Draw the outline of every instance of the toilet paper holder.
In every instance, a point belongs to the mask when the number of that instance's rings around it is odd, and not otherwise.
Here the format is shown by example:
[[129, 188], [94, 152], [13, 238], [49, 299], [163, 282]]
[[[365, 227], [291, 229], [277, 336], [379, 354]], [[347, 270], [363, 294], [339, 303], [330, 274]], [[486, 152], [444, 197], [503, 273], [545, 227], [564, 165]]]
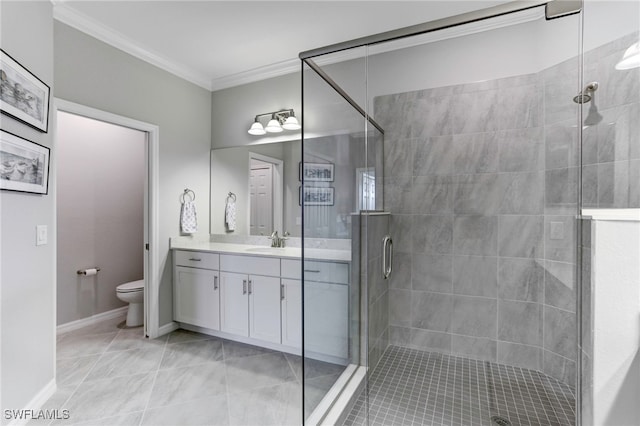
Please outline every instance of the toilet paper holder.
[[[86, 268], [88, 269], [77, 270], [77, 274], [80, 275], [93, 275], [100, 271], [100, 268]], [[94, 271], [95, 269], [95, 273], [91, 273]]]

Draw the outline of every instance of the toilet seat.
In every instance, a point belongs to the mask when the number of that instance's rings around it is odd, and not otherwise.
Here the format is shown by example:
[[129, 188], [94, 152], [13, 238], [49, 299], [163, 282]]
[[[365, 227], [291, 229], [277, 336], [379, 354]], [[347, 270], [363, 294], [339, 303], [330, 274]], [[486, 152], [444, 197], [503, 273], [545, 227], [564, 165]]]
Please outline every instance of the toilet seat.
[[116, 287], [116, 291], [119, 293], [129, 293], [143, 291], [144, 289], [144, 280], [139, 280], [137, 281], [127, 282]]

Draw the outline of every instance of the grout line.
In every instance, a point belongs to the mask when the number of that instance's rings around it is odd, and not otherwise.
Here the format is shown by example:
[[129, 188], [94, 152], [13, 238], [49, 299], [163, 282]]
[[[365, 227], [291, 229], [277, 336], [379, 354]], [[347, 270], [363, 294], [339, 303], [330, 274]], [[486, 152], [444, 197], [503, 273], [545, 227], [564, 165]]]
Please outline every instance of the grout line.
[[149, 393], [146, 404], [139, 422], [138, 426], [142, 425], [144, 419], [146, 415], [149, 408], [149, 405], [151, 401], [154, 389], [156, 384], [157, 378], [161, 368], [162, 362], [166, 353], [168, 344], [169, 336], [167, 336], [165, 342], [163, 346], [163, 352], [155, 372], [154, 376], [153, 381], [150, 388]]

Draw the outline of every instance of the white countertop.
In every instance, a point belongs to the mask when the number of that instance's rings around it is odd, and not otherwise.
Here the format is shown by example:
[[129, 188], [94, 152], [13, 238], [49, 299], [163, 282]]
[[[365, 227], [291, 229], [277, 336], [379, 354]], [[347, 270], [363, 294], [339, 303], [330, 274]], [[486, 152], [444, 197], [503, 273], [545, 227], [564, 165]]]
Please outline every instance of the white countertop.
[[[243, 255], [273, 257], [293, 259], [301, 259], [302, 252], [301, 248], [297, 247], [274, 248], [254, 245], [211, 242], [186, 242], [180, 241], [176, 242], [172, 240], [170, 249], [179, 250], [226, 253], [238, 255]], [[351, 250], [345, 250], [322, 249], [310, 248], [305, 248], [304, 252], [306, 260], [325, 260], [347, 262], [351, 262]]]

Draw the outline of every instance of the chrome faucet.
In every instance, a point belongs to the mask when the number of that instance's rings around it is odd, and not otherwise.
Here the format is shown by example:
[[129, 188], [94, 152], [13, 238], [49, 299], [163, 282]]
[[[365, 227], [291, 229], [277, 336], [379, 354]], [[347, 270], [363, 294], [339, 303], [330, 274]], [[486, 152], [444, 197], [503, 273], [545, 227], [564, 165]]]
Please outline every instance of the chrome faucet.
[[280, 238], [278, 235], [278, 234], [277, 230], [274, 230], [268, 238], [272, 240], [271, 245], [272, 249], [274, 247], [279, 247], [280, 242]]
[[284, 248], [285, 246], [285, 241], [289, 239], [288, 238], [290, 234], [286, 231], [285, 231], [283, 235], [284, 236], [280, 238], [280, 243], [279, 247]]
[[271, 247], [274, 248], [284, 248], [285, 246], [285, 242], [288, 238], [290, 234], [289, 233], [285, 231], [283, 237], [279, 237], [278, 234], [277, 230], [274, 230], [269, 238], [270, 239], [272, 240]]

